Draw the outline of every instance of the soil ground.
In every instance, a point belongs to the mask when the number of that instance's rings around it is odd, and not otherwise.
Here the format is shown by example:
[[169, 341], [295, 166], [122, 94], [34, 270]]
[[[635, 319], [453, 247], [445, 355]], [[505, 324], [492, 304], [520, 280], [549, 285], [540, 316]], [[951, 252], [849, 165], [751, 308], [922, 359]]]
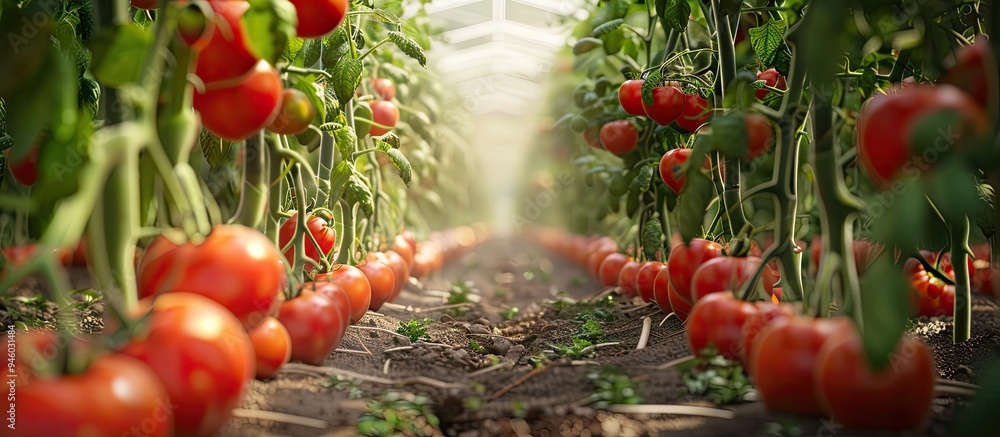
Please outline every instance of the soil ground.
[[[592, 350], [592, 355], [573, 361], [567, 358], [540, 360], [552, 346], [570, 343], [582, 324], [576, 315], [593, 305], [572, 305], [576, 301], [595, 298], [604, 291], [586, 272], [562, 258], [519, 239], [493, 239], [450, 262], [444, 270], [422, 284], [412, 280], [395, 304], [364, 316], [358, 328], [350, 327], [340, 350], [330, 355], [323, 366], [288, 364], [274, 380], [253, 381], [236, 418], [219, 434], [224, 437], [251, 436], [357, 436], [359, 422], [368, 412], [386, 410], [372, 400], [396, 407], [386, 414], [399, 413], [398, 423], [419, 428], [426, 435], [486, 436], [597, 436], [667, 435], [706, 436], [784, 435], [815, 436], [881, 435], [852, 432], [829, 420], [770, 414], [759, 401], [717, 406], [706, 396], [688, 396], [680, 369], [663, 366], [690, 355], [682, 324], [673, 316], [661, 324], [664, 314], [656, 307], [630, 302], [601, 300], [611, 320], [603, 321], [604, 342], [615, 343]], [[1000, 307], [992, 299], [975, 296], [972, 340], [953, 346], [948, 320], [918, 320], [910, 329], [934, 350], [940, 377], [973, 384], [1000, 342]], [[603, 369], [614, 369], [631, 381], [641, 404], [700, 406], [732, 415], [726, 419], [687, 415], [622, 413], [593, 405], [595, 386], [591, 377]], [[27, 315], [42, 319], [42, 325], [55, 323], [52, 308], [36, 301], [10, 301], [0, 308], [0, 323]], [[918, 435], [947, 435], [960, 399], [937, 398], [929, 425]], [[466, 282], [473, 292], [467, 310], [439, 309], [455, 282]], [[415, 343], [392, 333], [405, 321], [428, 318], [427, 337]], [[87, 331], [99, 330], [100, 305], [80, 305], [76, 311], [80, 326]], [[652, 321], [647, 347], [636, 349], [646, 317]], [[76, 287], [86, 287], [86, 271], [72, 274]], [[403, 406], [423, 405], [424, 413], [410, 414]], [[428, 426], [427, 417], [437, 417], [438, 427]], [[37, 284], [25, 283], [23, 289], [37, 289]], [[511, 319], [511, 307], [519, 310]]]

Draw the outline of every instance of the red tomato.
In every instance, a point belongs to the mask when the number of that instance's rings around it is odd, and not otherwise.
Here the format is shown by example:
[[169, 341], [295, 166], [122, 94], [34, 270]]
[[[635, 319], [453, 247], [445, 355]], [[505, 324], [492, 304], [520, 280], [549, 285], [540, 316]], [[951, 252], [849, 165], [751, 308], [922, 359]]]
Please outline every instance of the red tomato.
[[407, 243], [411, 247], [412, 252], [416, 252], [418, 248], [418, 244], [416, 238], [412, 232], [408, 230], [404, 230], [399, 234]]
[[646, 302], [651, 302], [655, 301], [655, 280], [659, 273], [667, 268], [665, 263], [657, 261], [649, 261], [642, 266], [637, 274], [636, 280], [639, 296]]
[[792, 306], [788, 304], [776, 304], [769, 302], [756, 302], [757, 309], [744, 323], [740, 342], [741, 346], [740, 360], [749, 375], [753, 375], [752, 362], [750, 358], [750, 351], [752, 351], [758, 342], [759, 336], [762, 330], [776, 320], [793, 316], [794, 312]]
[[373, 115], [372, 115], [374, 123], [389, 127], [388, 129], [373, 125], [372, 124], [370, 132], [372, 137], [379, 137], [389, 132], [396, 124], [399, 120], [399, 110], [391, 101], [376, 101], [370, 103]]
[[[328, 283], [326, 284], [315, 284], [317, 291], [305, 286], [298, 296], [283, 303], [280, 308], [278, 319], [287, 330], [291, 341], [291, 359], [314, 365], [322, 365], [326, 357], [341, 344], [349, 322], [350, 306], [342, 304], [347, 301], [346, 293], [340, 287]], [[339, 305], [331, 296], [341, 296]]]
[[618, 91], [620, 104], [627, 114], [637, 116], [645, 116], [646, 114], [643, 108], [641, 94], [641, 90], [644, 80], [639, 79], [637, 80], [628, 80], [623, 83]]
[[688, 343], [693, 353], [700, 355], [703, 350], [710, 345], [714, 345], [719, 354], [729, 359], [738, 359], [742, 354], [741, 340], [743, 327], [748, 318], [756, 311], [756, 307], [750, 303], [736, 298], [730, 293], [716, 293], [706, 296], [694, 304], [686, 323]]
[[753, 256], [741, 257], [722, 256], [707, 260], [698, 267], [691, 279], [690, 287], [692, 303], [696, 303], [709, 294], [724, 292], [731, 294], [741, 288], [752, 276], [761, 263], [761, 259]]
[[237, 141], [247, 138], [270, 124], [278, 114], [281, 105], [282, 93], [282, 81], [277, 71], [266, 62], [262, 60], [244, 76], [237, 80], [224, 82], [217, 88], [207, 87], [204, 93], [195, 90], [192, 107], [200, 113], [203, 126], [209, 131], [226, 140]]
[[388, 260], [382, 254], [384, 261], [379, 261], [378, 256], [374, 253], [370, 253], [366, 262], [358, 266], [358, 269], [362, 271], [369, 283], [371, 288], [371, 300], [368, 308], [372, 311], [378, 311], [381, 307], [392, 295], [395, 288], [395, 279], [393, 269], [387, 264]]
[[[880, 244], [871, 242], [866, 240], [855, 240], [853, 243], [853, 248], [855, 264], [856, 269], [859, 275], [864, 272], [867, 268], [884, 249]], [[822, 254], [822, 238], [818, 235], [814, 237], [810, 250], [810, 260], [813, 273], [817, 273], [820, 267]]]
[[157, 9], [158, 5], [158, 0], [130, 0], [130, 4], [134, 7], [138, 9], [142, 9], [147, 10]]
[[685, 101], [684, 108], [680, 117], [676, 119], [676, 124], [689, 132], [694, 132], [700, 127], [707, 122], [712, 115], [712, 111], [708, 101], [704, 98], [697, 94], [685, 95]]
[[348, 265], [338, 265], [333, 267], [330, 272], [318, 275], [315, 277], [316, 282], [331, 282], [341, 287], [347, 294], [350, 300], [351, 314], [350, 323], [357, 323], [365, 314], [369, 309], [372, 298], [372, 290], [370, 284], [362, 271], [356, 267]]
[[988, 80], [989, 75], [987, 67], [996, 65], [988, 40], [984, 37], [977, 37], [973, 45], [960, 47], [957, 52], [954, 65], [943, 75], [940, 81], [942, 83], [954, 85], [967, 93], [985, 110], [989, 104], [988, 100], [991, 93], [995, 92], [997, 85], [995, 81]]
[[238, 317], [247, 329], [251, 329], [263, 321], [266, 316], [272, 313], [278, 295], [287, 284], [286, 270], [279, 253], [270, 240], [260, 232], [240, 225], [217, 225], [201, 245], [186, 243], [178, 247], [162, 236], [156, 238], [142, 258], [137, 271], [139, 297], [145, 297], [180, 292], [195, 293], [209, 298], [221, 304]]
[[393, 302], [399, 295], [401, 291], [410, 278], [410, 267], [402, 256], [395, 251], [389, 250], [384, 253], [387, 259], [387, 264], [392, 268], [395, 280], [393, 290], [388, 302]]
[[[787, 86], [785, 78], [778, 73], [776, 69], [772, 68], [767, 70], [757, 73], [758, 80], [764, 80], [766, 85], [781, 90], [787, 90]], [[760, 89], [755, 91], [755, 96], [759, 99], [764, 99], [770, 91], [766, 89]]]
[[290, 361], [292, 345], [289, 333], [279, 320], [273, 317], [267, 317], [264, 322], [249, 332], [249, 336], [252, 343], [256, 358], [256, 379], [266, 379], [274, 377], [282, 365]]
[[138, 335], [121, 352], [139, 359], [151, 368], [157, 375], [169, 394], [175, 418], [176, 435], [207, 436], [214, 435], [231, 417], [231, 411], [238, 406], [255, 372], [255, 360], [252, 343], [238, 320], [225, 308], [202, 296], [189, 293], [173, 293], [140, 301], [140, 307], [152, 308], [152, 314]]
[[18, 160], [11, 159], [12, 149], [3, 150], [7, 160], [7, 167], [16, 182], [27, 187], [33, 185], [37, 182], [38, 174], [38, 168], [39, 148], [34, 145], [26, 154]]
[[273, 132], [285, 135], [295, 135], [306, 131], [316, 115], [316, 111], [312, 103], [305, 93], [297, 89], [289, 88], [282, 91], [281, 105], [277, 115], [267, 128]]
[[376, 94], [383, 100], [393, 100], [396, 94], [396, 90], [392, 80], [385, 78], [376, 78], [372, 80], [372, 86]]
[[662, 126], [666, 126], [674, 122], [677, 118], [681, 116], [685, 106], [685, 98], [683, 92], [678, 88], [674, 86], [661, 86], [653, 89], [652, 93], [653, 99], [653, 105], [648, 105], [640, 99], [643, 108], [646, 115], [655, 122]]
[[654, 278], [653, 285], [653, 300], [665, 315], [674, 312], [670, 299], [670, 295], [675, 292], [669, 281], [669, 277], [665, 263], [663, 268], [659, 271]]
[[33, 379], [29, 383], [16, 386], [17, 417], [16, 428], [7, 436], [73, 436], [85, 434], [100, 436], [132, 435], [140, 429], [144, 436], [173, 436], [173, 407], [167, 391], [157, 376], [148, 366], [132, 357], [119, 354], [108, 354], [95, 359], [83, 373]]
[[637, 278], [639, 270], [643, 267], [643, 263], [633, 260], [629, 260], [621, 269], [618, 277], [617, 284], [620, 288], [623, 295], [630, 298], [638, 295], [638, 291]]
[[972, 289], [988, 295], [996, 295], [994, 288], [993, 279], [996, 274], [996, 269], [992, 268], [990, 261], [991, 249], [988, 242], [971, 247], [972, 251], [976, 259], [972, 262], [974, 267], [971, 278], [972, 285]]
[[344, 21], [349, 9], [348, 0], [290, 0], [295, 7], [298, 19], [296, 30], [297, 36], [301, 38], [319, 38], [329, 34]]
[[616, 120], [603, 125], [600, 130], [600, 140], [605, 149], [614, 154], [619, 156], [634, 150], [638, 141], [638, 132], [633, 124], [627, 120]]
[[411, 276], [418, 278], [424, 278], [431, 274], [435, 270], [434, 266], [435, 262], [433, 251], [422, 250], [415, 254], [411, 267]]
[[[860, 164], [870, 179], [883, 189], [888, 188], [889, 183], [904, 175], [916, 176], [937, 159], [937, 152], [945, 152], [968, 137], [985, 133], [989, 124], [986, 115], [973, 99], [952, 85], [918, 85], [905, 88], [894, 88], [893, 95], [876, 95], [867, 102], [859, 115], [857, 133]], [[960, 118], [960, 125], [955, 127], [953, 135], [936, 142], [933, 147], [935, 159], [926, 159], [914, 149], [913, 130], [928, 117], [944, 111], [954, 111]], [[893, 129], [886, 129], [885, 126], [897, 126]]]
[[769, 151], [773, 144], [772, 126], [766, 116], [758, 113], [745, 113], [743, 116], [747, 131], [747, 152], [745, 159], [749, 161], [761, 157]]
[[598, 269], [598, 278], [601, 284], [606, 287], [613, 287], [618, 285], [618, 279], [621, 271], [630, 259], [625, 254], [617, 253], [611, 253], [602, 261]]
[[917, 431], [929, 416], [931, 403], [934, 398], [934, 386], [937, 373], [931, 351], [921, 341], [905, 335], [898, 344], [892, 360], [886, 367], [878, 371], [871, 368], [865, 355], [861, 339], [856, 332], [828, 340], [817, 355], [814, 379], [819, 397], [825, 412], [847, 428], [871, 430], [898, 431]]
[[667, 262], [667, 272], [670, 283], [679, 295], [689, 306], [693, 303], [691, 299], [691, 290], [692, 280], [697, 269], [704, 263], [714, 258], [722, 256], [722, 246], [717, 243], [704, 239], [694, 238], [687, 246], [683, 244], [676, 246], [672, 249]]
[[[318, 216], [310, 214], [307, 218], [306, 225], [308, 232], [312, 234], [315, 238], [323, 253], [320, 253], [306, 234], [305, 239], [305, 253], [307, 257], [318, 262], [321, 257], [331, 253], [336, 243], [336, 232], [333, 228], [329, 227], [326, 220]], [[297, 216], [297, 212], [293, 212], [291, 217], [283, 223], [279, 230], [279, 247], [285, 247], [292, 240], [298, 225]], [[284, 254], [285, 258], [291, 263], [295, 263], [295, 246], [293, 243]], [[312, 270], [313, 266], [306, 264], [305, 270]]]
[[617, 252], [617, 249], [613, 249], [609, 247], [604, 247], [592, 253], [588, 257], [585, 264], [592, 277], [598, 278], [600, 273], [599, 269], [601, 264], [607, 256]]
[[683, 322], [687, 320], [691, 310], [692, 310], [692, 304], [682, 298], [682, 295], [678, 293], [672, 282], [668, 287], [668, 298], [674, 314]]
[[241, 19], [251, 5], [246, 1], [213, 1], [208, 3], [215, 15], [215, 25], [209, 29], [209, 33], [203, 47], [199, 50], [195, 64], [195, 73], [205, 85], [209, 85], [216, 82], [233, 80], [243, 76], [254, 68], [258, 63], [258, 58], [251, 49], [252, 45]]
[[823, 414], [814, 382], [813, 374], [817, 363], [817, 355], [824, 342], [836, 334], [844, 335], [851, 328], [851, 323], [845, 319], [815, 319], [808, 317], [790, 317], [774, 321], [761, 331], [750, 357], [751, 366], [759, 393], [767, 408], [773, 412], [815, 416]]
[[[659, 172], [662, 179], [675, 193], [679, 195], [686, 181], [686, 174], [679, 177], [675, 177], [675, 171], [679, 170], [683, 164], [687, 161], [692, 152], [692, 149], [680, 148], [667, 151], [662, 157], [659, 164]], [[706, 156], [704, 169], [711, 170], [711, 160]]]

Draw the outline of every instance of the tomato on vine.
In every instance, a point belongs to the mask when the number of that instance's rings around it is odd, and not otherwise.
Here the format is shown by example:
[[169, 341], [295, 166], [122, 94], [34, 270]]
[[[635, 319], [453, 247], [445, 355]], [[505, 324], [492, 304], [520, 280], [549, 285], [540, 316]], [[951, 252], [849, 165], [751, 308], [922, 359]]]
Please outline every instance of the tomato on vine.
[[667, 264], [666, 270], [670, 283], [687, 304], [692, 304], [692, 283], [695, 273], [700, 266], [712, 259], [723, 255], [723, 247], [715, 242], [699, 238], [693, 238], [688, 245], [683, 244], [675, 246], [671, 251]]
[[[320, 253], [307, 234], [305, 238], [305, 255], [311, 259], [317, 261], [331, 253], [336, 243], [336, 231], [330, 227], [325, 219], [316, 215], [310, 214], [306, 220], [306, 228], [319, 245]], [[283, 223], [279, 230], [279, 246], [283, 248], [290, 243], [298, 226], [297, 212], [292, 212], [292, 216]], [[292, 244], [283, 254], [290, 264], [295, 262], [296, 246]], [[313, 269], [312, 265], [306, 264], [304, 268], [308, 271]]]
[[393, 270], [388, 264], [388, 259], [381, 253], [371, 252], [364, 263], [357, 265], [358, 269], [364, 274], [370, 285], [371, 291], [371, 300], [368, 308], [372, 311], [378, 311], [384, 303], [388, 301], [392, 294], [395, 288], [395, 275]]
[[[661, 158], [659, 165], [659, 173], [665, 184], [679, 195], [686, 181], [686, 175], [675, 176], [675, 172], [681, 168], [691, 155], [692, 149], [680, 148], [667, 151]], [[706, 156], [704, 168], [707, 170], [711, 170], [711, 160]]]
[[296, 35], [301, 38], [318, 38], [328, 35], [342, 23], [347, 14], [349, 7], [349, 0], [289, 0], [295, 6], [297, 19]]
[[744, 158], [749, 161], [759, 158], [768, 152], [774, 143], [771, 124], [767, 117], [758, 113], [744, 113], [743, 118], [747, 131], [747, 153]]
[[148, 365], [161, 381], [169, 394], [169, 401], [174, 411], [175, 428], [177, 435], [207, 436], [215, 434], [231, 418], [233, 409], [237, 408], [255, 372], [255, 359], [252, 342], [240, 322], [224, 307], [200, 295], [189, 293], [172, 293], [140, 301], [140, 308], [151, 308], [152, 312], [136, 337], [122, 349], [121, 353], [134, 357]]
[[374, 78], [371, 83], [376, 94], [383, 100], [393, 100], [396, 94], [396, 90], [395, 86], [391, 80], [386, 78]]
[[680, 117], [684, 110], [685, 106], [685, 97], [683, 92], [675, 86], [669, 85], [656, 87], [652, 90], [653, 104], [648, 106], [645, 101], [640, 99], [644, 112], [648, 117], [661, 126], [666, 126], [672, 123]]
[[316, 115], [316, 110], [313, 104], [305, 93], [299, 90], [292, 88], [282, 90], [281, 105], [277, 115], [267, 128], [273, 132], [285, 135], [296, 135], [303, 132], [308, 129]]
[[657, 261], [648, 261], [642, 266], [637, 274], [636, 281], [639, 296], [646, 302], [655, 302], [655, 280], [659, 273], [667, 268], [665, 263]]
[[619, 89], [618, 94], [620, 104], [628, 115], [639, 116], [645, 116], [646, 114], [643, 105], [641, 95], [641, 91], [643, 80], [640, 79], [636, 80], [628, 80], [623, 83]]
[[351, 314], [350, 323], [357, 323], [366, 313], [369, 309], [372, 297], [372, 291], [370, 283], [363, 272], [355, 266], [346, 265], [335, 265], [329, 272], [317, 275], [315, 279], [317, 283], [328, 282], [338, 285], [347, 293], [350, 301]]
[[281, 304], [277, 318], [287, 330], [291, 341], [291, 352], [290, 359], [314, 365], [321, 365], [327, 356], [340, 345], [349, 323], [350, 309], [347, 296], [343, 289], [332, 283], [310, 283], [304, 285], [299, 295]]
[[622, 155], [635, 149], [638, 141], [638, 132], [632, 122], [625, 120], [616, 120], [603, 125], [600, 130], [600, 141], [606, 150], [616, 155]]
[[131, 6], [138, 9], [149, 10], [158, 9], [158, 0], [130, 0]]
[[207, 86], [216, 82], [233, 80], [245, 75], [257, 65], [259, 60], [252, 50], [252, 46], [242, 20], [243, 16], [250, 7], [249, 2], [242, 0], [231, 1], [212, 1], [208, 3], [215, 16], [215, 23], [209, 30], [207, 40], [199, 44], [195, 66], [195, 75]]
[[707, 296], [716, 293], [731, 294], [739, 289], [752, 278], [754, 271], [761, 265], [761, 259], [755, 256], [741, 257], [721, 256], [707, 260], [698, 267], [691, 278], [690, 288], [691, 294], [691, 302], [696, 303]]
[[[763, 80], [767, 86], [781, 90], [787, 90], [787, 84], [784, 76], [783, 76], [774, 68], [756, 73], [758, 80]], [[755, 93], [756, 98], [762, 100], [772, 91], [767, 89], [757, 89]]]
[[287, 330], [278, 319], [269, 316], [259, 325], [249, 332], [256, 359], [256, 369], [255, 378], [260, 379], [266, 379], [274, 377], [282, 365], [288, 362], [291, 356], [291, 339]]
[[370, 133], [374, 137], [378, 137], [386, 134], [394, 127], [399, 120], [399, 110], [391, 101], [379, 101], [377, 100], [370, 102], [373, 115], [373, 121], [377, 124], [385, 126], [388, 128], [372, 125]]
[[990, 81], [987, 67], [996, 64], [989, 42], [984, 36], [977, 36], [973, 45], [959, 47], [957, 51], [954, 63], [941, 78], [940, 82], [953, 85], [964, 91], [974, 99], [985, 111], [988, 107], [988, 98], [998, 87], [996, 81]]
[[605, 257], [601, 262], [598, 268], [598, 272], [597, 276], [602, 286], [609, 287], [617, 286], [621, 271], [630, 260], [625, 254], [614, 252]]
[[281, 104], [283, 85], [278, 72], [262, 59], [255, 67], [233, 83], [225, 82], [218, 83], [218, 87], [208, 86], [203, 93], [196, 90], [193, 100], [194, 109], [200, 113], [203, 126], [209, 131], [226, 140], [237, 141], [245, 139], [262, 129], [272, 122], [278, 114]]
[[684, 108], [679, 118], [676, 119], [676, 124], [687, 131], [693, 133], [710, 119], [712, 115], [712, 110], [708, 100], [697, 94], [686, 95], [685, 98]]
[[37, 182], [38, 176], [38, 162], [40, 150], [38, 146], [33, 146], [26, 155], [16, 160], [11, 158], [12, 154], [10, 148], [4, 150], [4, 154], [7, 160], [7, 167], [13, 179], [22, 185], [31, 186]]
[[707, 296], [696, 302], [692, 308], [686, 323], [688, 342], [692, 352], [699, 356], [710, 344], [715, 347], [720, 356], [735, 360], [741, 356], [742, 352], [741, 342], [743, 327], [750, 316], [758, 310], [752, 303], [738, 299], [730, 293], [716, 293]]
[[638, 295], [637, 278], [639, 270], [643, 267], [643, 263], [633, 260], [629, 260], [620, 270], [617, 283], [623, 295], [630, 298]]
[[756, 311], [748, 317], [743, 326], [741, 339], [740, 341], [741, 349], [740, 360], [749, 374], [753, 374], [752, 364], [750, 353], [756, 346], [761, 332], [768, 326], [778, 320], [794, 316], [794, 311], [791, 305], [786, 303], [781, 303], [777, 304], [770, 302], [755, 302], [756, 307]]

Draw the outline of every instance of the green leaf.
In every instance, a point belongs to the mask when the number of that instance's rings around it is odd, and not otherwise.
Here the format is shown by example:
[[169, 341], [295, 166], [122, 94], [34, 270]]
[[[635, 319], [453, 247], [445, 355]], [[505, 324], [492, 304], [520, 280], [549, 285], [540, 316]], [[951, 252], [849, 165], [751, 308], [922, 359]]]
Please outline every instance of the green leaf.
[[682, 33], [686, 30], [691, 12], [691, 7], [687, 0], [657, 0], [656, 6], [657, 12], [660, 16], [663, 23], [671, 29]]
[[603, 42], [604, 50], [607, 55], [613, 55], [621, 51], [624, 46], [625, 37], [623, 30], [617, 29], [601, 36], [600, 38]]
[[748, 30], [750, 38], [751, 45], [759, 60], [768, 68], [772, 67], [776, 56], [779, 51], [785, 49], [784, 36], [787, 29], [787, 22], [783, 20], [772, 20], [760, 26]]
[[336, 65], [340, 59], [350, 51], [350, 46], [348, 42], [348, 38], [346, 28], [348, 26], [340, 26], [331, 34], [323, 39], [323, 51], [321, 56], [324, 68], [330, 68]]
[[353, 161], [353, 155], [357, 150], [357, 137], [353, 129], [345, 126], [335, 131], [334, 135], [339, 153], [343, 156], [344, 160], [349, 160]]
[[890, 256], [880, 256], [867, 269], [861, 283], [862, 319], [865, 327], [862, 338], [867, 358], [874, 369], [878, 370], [889, 364], [898, 342], [904, 333], [910, 306], [909, 298], [910, 282], [898, 266], [894, 265]]
[[398, 150], [398, 137], [396, 137], [396, 148], [390, 142], [379, 139], [375, 139], [375, 144], [377, 149], [388, 156], [390, 162], [396, 169], [405, 185], [409, 186], [412, 178], [412, 169], [410, 164], [406, 157]]
[[353, 174], [352, 167], [347, 160], [340, 160], [331, 171], [330, 182], [330, 194], [329, 205], [334, 205], [342, 197], [348, 181]]
[[712, 122], [711, 141], [711, 150], [721, 152], [728, 157], [733, 158], [737, 158], [745, 156], [747, 152], [747, 135], [746, 126], [741, 113], [737, 113], [719, 117], [715, 117]]
[[641, 193], [636, 187], [635, 181], [638, 179], [633, 179], [633, 183], [630, 185], [630, 189], [627, 196], [626, 201], [626, 214], [630, 217], [634, 216], [638, 210], [640, 205], [641, 197]]
[[599, 47], [603, 46], [603, 41], [599, 39], [590, 37], [585, 37], [579, 39], [574, 45], [572, 50], [574, 55], [581, 55], [585, 53], [589, 52]]
[[644, 103], [648, 106], [652, 106], [654, 103], [652, 93], [653, 89], [660, 85], [661, 79], [661, 74], [658, 68], [649, 73], [649, 75], [645, 78], [641, 88], [641, 97]]
[[398, 31], [392, 31], [388, 33], [389, 40], [401, 50], [405, 54], [413, 59], [417, 60], [421, 66], [426, 67], [426, 56], [422, 47], [413, 39]]
[[91, 66], [91, 71], [97, 80], [104, 85], [114, 88], [127, 84], [137, 82], [149, 48], [154, 43], [154, 36], [151, 32], [140, 27], [134, 23], [127, 23], [102, 30], [92, 39], [88, 45], [93, 54]]
[[658, 166], [654, 164], [645, 165], [640, 168], [635, 178], [631, 182], [629, 188], [630, 191], [636, 191], [640, 193], [646, 192], [650, 187], [653, 176]]
[[712, 181], [699, 167], [692, 167], [693, 171], [688, 171], [685, 184], [679, 196], [679, 232], [685, 243], [689, 243], [692, 239], [703, 234], [703, 225], [706, 211], [715, 195]]
[[359, 205], [360, 209], [366, 216], [370, 217], [374, 212], [374, 197], [368, 184], [359, 173], [355, 171], [347, 180], [344, 191], [344, 198], [350, 203]]
[[996, 196], [993, 187], [987, 184], [977, 184], [979, 199], [979, 208], [976, 209], [975, 218], [976, 224], [987, 238], [993, 237], [996, 233], [996, 224], [994, 221], [994, 211], [996, 200]]
[[593, 36], [598, 37], [609, 33], [620, 28], [625, 24], [624, 19], [619, 18], [605, 23], [598, 26], [593, 30]]
[[252, 50], [265, 60], [274, 65], [279, 60], [290, 40], [294, 38], [296, 34], [297, 16], [295, 6], [287, 0], [249, 0], [250, 7], [243, 17], [243, 21], [246, 27], [246, 32], [250, 39]]
[[356, 91], [360, 85], [362, 79], [363, 69], [362, 61], [356, 59], [346, 58], [341, 58], [334, 67], [331, 74], [332, 78], [330, 81], [339, 102], [343, 106], [354, 97]]
[[234, 142], [228, 141], [216, 136], [205, 129], [202, 129], [199, 139], [199, 144], [202, 152], [207, 161], [213, 169], [219, 169], [229, 155]]
[[627, 193], [633, 181], [639, 174], [639, 169], [633, 169], [629, 171], [621, 173], [611, 181], [608, 190], [609, 194], [615, 197], [620, 197]]

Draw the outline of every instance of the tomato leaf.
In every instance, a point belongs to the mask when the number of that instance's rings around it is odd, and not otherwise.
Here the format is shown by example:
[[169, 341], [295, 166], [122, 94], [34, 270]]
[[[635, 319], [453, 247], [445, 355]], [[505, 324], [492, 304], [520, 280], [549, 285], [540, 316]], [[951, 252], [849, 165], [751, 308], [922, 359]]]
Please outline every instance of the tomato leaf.
[[784, 36], [787, 29], [787, 22], [783, 20], [772, 20], [760, 26], [748, 30], [751, 46], [759, 59], [764, 66], [768, 68], [772, 67], [776, 56], [779, 51], [785, 49]]
[[691, 12], [691, 7], [687, 0], [657, 0], [656, 5], [657, 14], [661, 17], [662, 22], [669, 28], [678, 32], [683, 32], [686, 30]]
[[737, 113], [720, 117], [716, 117], [712, 120], [711, 143], [711, 150], [718, 151], [731, 158], [736, 158], [745, 156], [747, 152], [747, 129], [742, 114]]
[[624, 24], [624, 19], [618, 18], [619, 19], [612, 20], [598, 26], [593, 30], [593, 36], [598, 37], [605, 35], [621, 28]]
[[623, 29], [617, 29], [605, 34], [600, 37], [604, 44], [604, 50], [607, 55], [613, 55], [621, 51], [624, 46], [625, 37]]
[[661, 74], [659, 69], [653, 69], [644, 80], [641, 89], [641, 97], [644, 103], [648, 106], [653, 106], [654, 102], [652, 94], [653, 89], [660, 85], [661, 79]]
[[292, 87], [303, 92], [309, 99], [316, 111], [313, 124], [319, 126], [326, 118], [326, 105], [322, 97], [325, 93], [324, 87], [313, 82], [314, 76], [310, 76], [296, 77]]
[[396, 145], [378, 138], [374, 139], [375, 144], [377, 149], [388, 156], [390, 162], [396, 169], [400, 177], [406, 186], [409, 186], [412, 178], [412, 169], [410, 164], [406, 157], [398, 150], [398, 137], [394, 136]]
[[346, 182], [344, 198], [350, 203], [359, 205], [362, 212], [369, 217], [374, 213], [374, 198], [369, 186], [360, 174], [355, 171]]
[[626, 198], [626, 214], [630, 217], [635, 215], [640, 205], [641, 196], [641, 192], [637, 189], [634, 183], [636, 179], [633, 179], [633, 184], [631, 184], [628, 194]]
[[637, 176], [639, 172], [639, 169], [633, 169], [629, 171], [621, 173], [611, 181], [608, 189], [608, 193], [615, 197], [620, 197], [627, 193], [633, 181]]
[[323, 49], [321, 57], [324, 68], [331, 68], [337, 64], [339, 60], [350, 51], [350, 47], [347, 34], [346, 26], [340, 26], [331, 34], [323, 39]]
[[714, 186], [711, 179], [703, 172], [700, 167], [692, 167], [693, 171], [688, 171], [686, 181], [679, 195], [679, 210], [678, 214], [679, 232], [685, 243], [689, 243], [692, 239], [703, 234], [703, 230], [705, 214], [715, 194]]
[[229, 154], [234, 142], [228, 141], [216, 136], [205, 129], [202, 129], [199, 139], [199, 144], [204, 157], [213, 169], [219, 169], [225, 161]]
[[340, 59], [334, 67], [332, 73], [331, 83], [338, 100], [342, 107], [352, 99], [362, 80], [363, 66], [362, 61], [345, 57]]
[[400, 49], [403, 53], [417, 61], [422, 67], [426, 67], [426, 56], [422, 47], [414, 39], [409, 37], [401, 32], [397, 31], [392, 31], [388, 33], [389, 40]]
[[296, 32], [297, 18], [295, 6], [287, 0], [249, 0], [250, 6], [243, 18], [253, 51], [263, 59], [274, 65], [279, 60], [290, 40], [295, 38]]
[[629, 187], [630, 191], [636, 191], [640, 193], [643, 193], [649, 190], [654, 173], [658, 167], [657, 165], [645, 165], [640, 167], [636, 177], [631, 182]]
[[[297, 60], [301, 60], [300, 66], [308, 68], [315, 68], [320, 59], [323, 44], [321, 39], [313, 39], [303, 40], [299, 38], [292, 38], [286, 48], [284, 58], [289, 62]], [[289, 58], [289, 53], [292, 56]]]
[[88, 45], [92, 52], [91, 72], [98, 81], [106, 86], [114, 88], [137, 81], [149, 47], [153, 44], [154, 36], [150, 31], [144, 29], [133, 23], [127, 23], [105, 29], [100, 32], [92, 39]]
[[[979, 208], [976, 209], [975, 216], [976, 224], [987, 238], [993, 237], [996, 233], [996, 223], [994, 222], [995, 194], [993, 187], [987, 184], [978, 184], [977, 187], [979, 198]], [[3, 145], [0, 145], [1, 150]]]
[[344, 160], [353, 162], [353, 155], [356, 150], [357, 152], [357, 137], [353, 129], [346, 126], [344, 126], [334, 132], [334, 138], [337, 144], [337, 148]]
[[586, 37], [584, 38], [580, 38], [574, 45], [572, 50], [574, 55], [581, 55], [585, 53], [589, 52], [599, 47], [603, 46], [603, 41], [599, 39], [590, 37]]
[[904, 332], [907, 321], [910, 304], [908, 294], [910, 290], [909, 281], [898, 266], [894, 265], [890, 256], [880, 256], [867, 269], [861, 283], [862, 317], [864, 328], [862, 339], [867, 358], [873, 369], [881, 369], [893, 361], [892, 354]]

